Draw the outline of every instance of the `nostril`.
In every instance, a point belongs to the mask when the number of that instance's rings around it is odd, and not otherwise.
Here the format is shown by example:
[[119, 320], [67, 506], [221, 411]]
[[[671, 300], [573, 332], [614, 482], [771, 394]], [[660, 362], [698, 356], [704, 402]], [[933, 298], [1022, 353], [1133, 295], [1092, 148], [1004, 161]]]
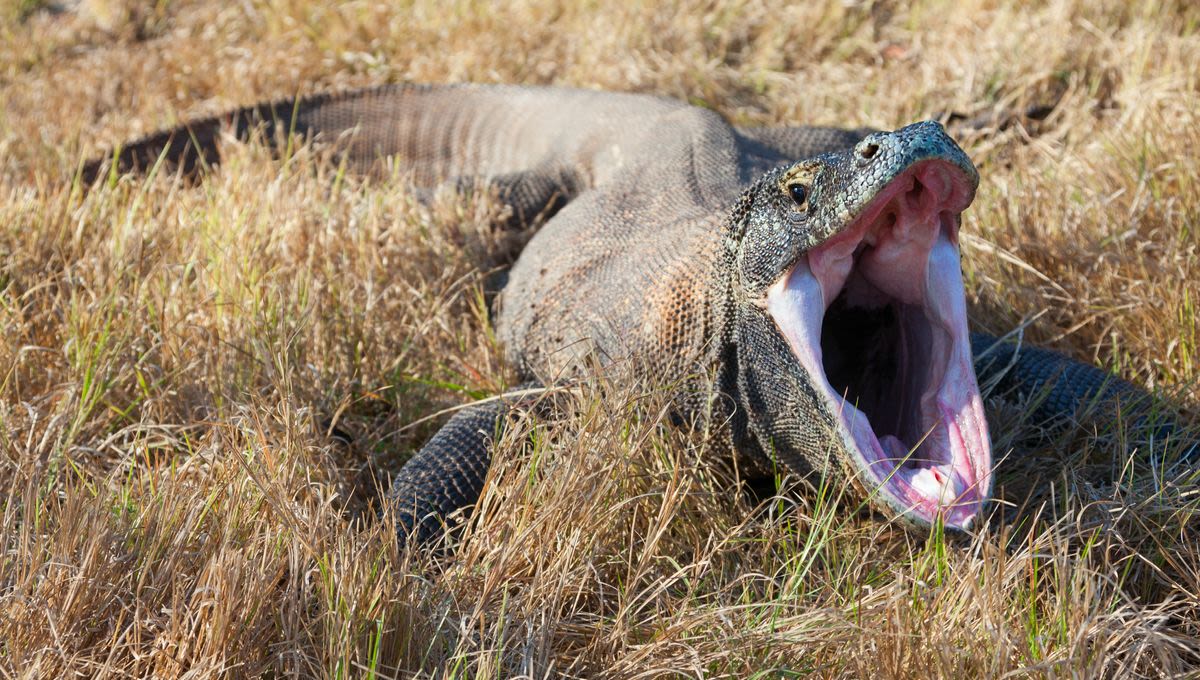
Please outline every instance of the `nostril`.
[[872, 142], [866, 143], [860, 146], [859, 151], [860, 157], [866, 160], [873, 159], [879, 150], [879, 145], [875, 143]]

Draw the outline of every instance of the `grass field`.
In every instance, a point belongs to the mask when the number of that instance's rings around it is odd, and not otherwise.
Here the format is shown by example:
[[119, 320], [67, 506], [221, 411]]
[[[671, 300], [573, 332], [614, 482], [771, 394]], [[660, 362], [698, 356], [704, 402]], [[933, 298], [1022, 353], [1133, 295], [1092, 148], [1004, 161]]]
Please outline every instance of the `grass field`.
[[[262, 99], [394, 81], [557, 84], [656, 93], [714, 108], [739, 123], [848, 124], [890, 128], [950, 111], [973, 115], [1055, 102], [1048, 119], [963, 138], [984, 179], [964, 222], [964, 263], [973, 325], [997, 333], [1026, 324], [1025, 336], [1165, 394], [1194, 419], [1200, 381], [1200, 5], [1188, 0], [913, 1], [684, 0], [667, 4], [546, 0], [322, 3], [316, 0], [93, 0], [58, 8], [41, 0], [0, 0], [0, 672], [5, 677], [645, 677], [1108, 677], [1188, 675], [1200, 662], [1200, 483], [1170, 464], [1172, 450], [1131, 441], [1122, 422], [1089, 420], [1029, 450], [1019, 409], [992, 408], [1003, 491], [996, 520], [974, 537], [916, 536], [841, 499], [840, 489], [789, 488], [766, 502], [736, 490], [701, 438], [664, 427], [667, 389], [626, 387], [598, 374], [573, 395], [575, 415], [511, 427], [497, 447], [498, 473], [460, 550], [450, 557], [400, 553], [376, 511], [379, 487], [438, 424], [420, 417], [503, 389], [512, 379], [491, 336], [481, 284], [501, 245], [494, 202], [447, 196], [426, 208], [397, 187], [342, 177], [303, 149], [283, 163], [255, 146], [241, 147], [201, 186], [130, 177], [85, 193], [69, 181], [82, 159], [140, 133]], [[353, 437], [346, 444], [321, 428], [329, 417]]]

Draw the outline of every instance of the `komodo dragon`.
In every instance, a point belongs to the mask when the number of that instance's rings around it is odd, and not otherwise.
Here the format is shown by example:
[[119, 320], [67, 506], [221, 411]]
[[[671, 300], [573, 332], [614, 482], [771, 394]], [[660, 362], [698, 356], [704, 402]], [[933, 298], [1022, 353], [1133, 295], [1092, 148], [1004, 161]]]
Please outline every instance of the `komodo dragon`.
[[[518, 224], [550, 215], [511, 268], [494, 321], [497, 333], [523, 380], [568, 376], [589, 355], [606, 362], [629, 357], [657, 376], [688, 385], [674, 403], [679, 416], [721, 418], [727, 442], [743, 468], [846, 477], [880, 510], [922, 527], [940, 518], [946, 527], [964, 529], [976, 524], [992, 491], [993, 460], [976, 370], [1021, 399], [1043, 390], [1038, 417], [1071, 414], [1084, 400], [1139, 396], [1137, 388], [1046, 350], [1021, 350], [987, 336], [969, 336], [959, 254], [960, 213], [972, 202], [980, 178], [968, 157], [936, 122], [921, 122], [890, 133], [816, 127], [736, 128], [712, 111], [653, 96], [507, 86], [422, 86], [400, 85], [254, 106], [150, 136], [84, 166], [84, 179], [155, 165], [186, 173], [218, 161], [222, 130], [244, 140], [256, 129], [275, 145], [291, 134], [331, 147], [351, 170], [367, 172], [394, 162], [420, 187], [487, 182], [511, 208]], [[512, 403], [496, 400], [459, 410], [400, 471], [391, 492], [398, 505], [401, 538], [438, 536], [448, 513], [475, 503], [490, 463], [489, 440]], [[993, 361], [972, 363], [986, 348]]]

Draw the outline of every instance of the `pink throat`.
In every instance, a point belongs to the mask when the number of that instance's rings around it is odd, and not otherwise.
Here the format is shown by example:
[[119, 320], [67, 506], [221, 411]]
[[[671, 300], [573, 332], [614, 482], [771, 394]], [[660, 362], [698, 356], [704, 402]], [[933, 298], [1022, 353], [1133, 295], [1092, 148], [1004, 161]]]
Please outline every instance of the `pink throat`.
[[[959, 170], [938, 160], [915, 164], [880, 192], [848, 228], [808, 253], [768, 291], [767, 307], [800, 363], [817, 382], [829, 408], [836, 412], [841, 436], [854, 459], [861, 479], [879, 502], [924, 525], [941, 516], [946, 525], [966, 529], [975, 521], [991, 493], [991, 449], [971, 355], [957, 242], [958, 215], [971, 199], [971, 189]], [[862, 350], [850, 349], [864, 332], [875, 334]], [[865, 319], [886, 318], [888, 326], [873, 329]], [[882, 369], [864, 368], [877, 361]]]

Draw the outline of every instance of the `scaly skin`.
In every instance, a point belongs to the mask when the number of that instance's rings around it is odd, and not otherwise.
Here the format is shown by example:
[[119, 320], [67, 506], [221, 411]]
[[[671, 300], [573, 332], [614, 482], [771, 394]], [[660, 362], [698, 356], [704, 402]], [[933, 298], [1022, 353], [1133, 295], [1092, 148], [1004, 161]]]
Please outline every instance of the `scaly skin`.
[[[971, 162], [935, 122], [888, 133], [813, 127], [738, 129], [710, 111], [651, 96], [500, 86], [409, 86], [405, 85], [258, 105], [145, 138], [84, 166], [83, 178], [94, 182], [115, 161], [115, 171], [144, 170], [158, 162], [188, 175], [219, 161], [222, 130], [244, 140], [257, 128], [267, 143], [278, 144], [290, 133], [330, 148], [355, 172], [377, 172], [394, 163], [420, 188], [489, 182], [514, 209], [516, 223], [552, 214], [512, 267], [496, 316], [496, 331], [523, 379], [541, 383], [576, 372], [590, 356], [609, 361], [633, 357], [657, 378], [717, 375], [716, 385], [692, 385], [695, 395], [717, 389], [729, 446], [744, 467], [769, 470], [776, 463], [800, 475], [849, 475], [867, 493], [880, 484], [864, 468], [837, 404], [822, 395], [818, 376], [798, 358], [803, 352], [769, 295], [811, 264], [826, 287], [840, 234], [859, 229], [877, 196], [886, 196], [924, 160], [941, 164], [926, 180], [954, 184], [941, 208], [951, 219], [931, 226], [956, 243], [958, 214], [969, 203], [978, 179]], [[461, 410], [409, 461], [393, 484], [402, 522], [401, 537], [435, 538], [445, 515], [478, 499], [490, 460], [489, 443], [512, 402], [495, 401]], [[943, 285], [942, 279], [901, 276], [886, 257], [908, 257], [895, 238], [872, 226], [868, 238], [883, 240], [853, 256], [868, 278], [902, 296], [904, 290]], [[1073, 382], [1068, 370], [1052, 414], [1065, 415], [1101, 389], [1091, 379]], [[1017, 390], [1050, 382], [1041, 357], [1026, 371], [1018, 355], [1006, 378]], [[974, 379], [963, 313], [961, 333], [951, 333], [965, 354], [962, 404], [971, 402]], [[990, 469], [976, 470], [971, 492], [977, 497], [964, 526], [978, 513], [987, 497]], [[702, 400], [678, 399], [681, 416], [704, 416]], [[964, 303], [961, 292], [942, 295], [950, 319]], [[876, 503], [891, 514], [906, 515], [906, 509], [884, 498]], [[805, 202], [798, 208], [791, 185], [803, 180]], [[974, 412], [964, 405], [954, 427], [964, 424]], [[912, 524], [927, 524], [929, 518], [907, 512]], [[978, 424], [980, 440], [986, 449], [986, 426]]]

